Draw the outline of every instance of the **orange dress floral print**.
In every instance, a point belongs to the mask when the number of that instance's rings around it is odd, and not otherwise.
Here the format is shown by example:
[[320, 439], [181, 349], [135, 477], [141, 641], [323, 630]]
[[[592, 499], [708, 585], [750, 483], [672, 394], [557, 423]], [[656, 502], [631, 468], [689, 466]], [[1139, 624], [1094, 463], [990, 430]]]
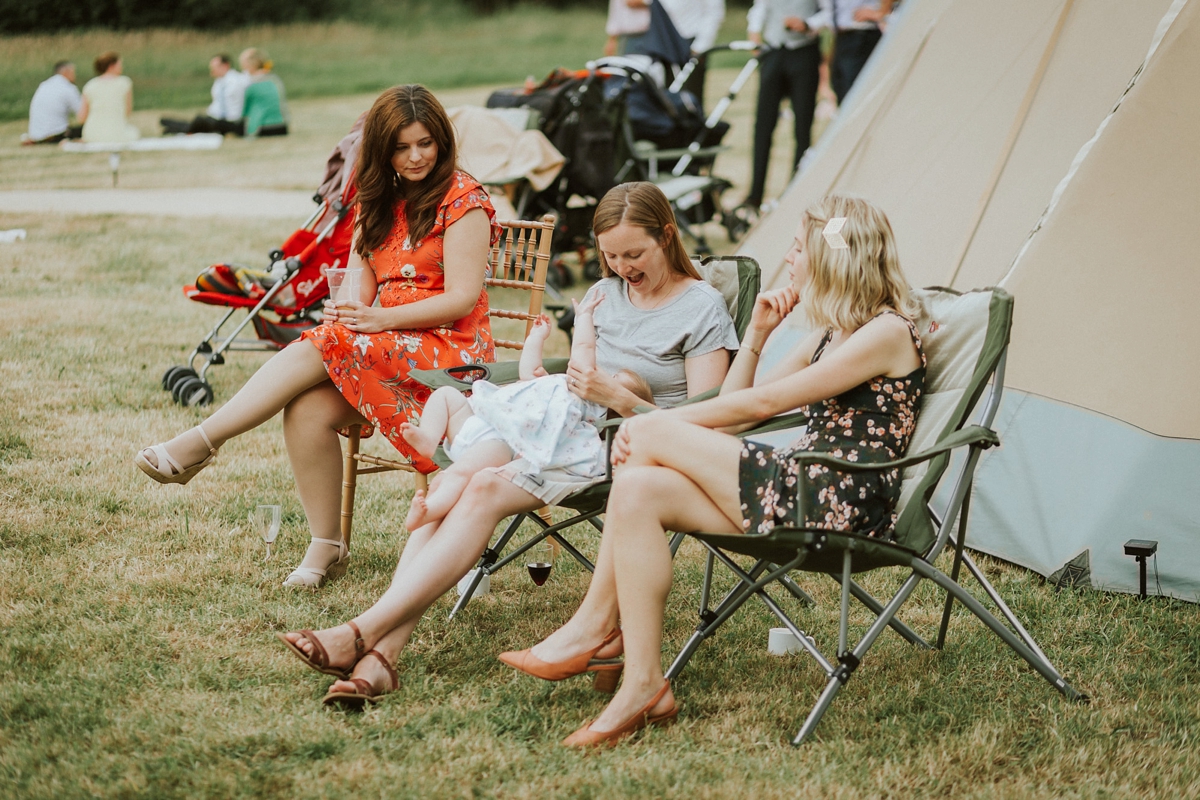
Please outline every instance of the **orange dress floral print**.
[[[495, 361], [486, 290], [482, 290], [472, 312], [446, 327], [361, 334], [335, 323], [321, 325], [302, 335], [321, 351], [329, 376], [343, 396], [423, 473], [433, 472], [437, 466], [413, 450], [397, 430], [403, 421], [417, 422], [431, 390], [408, 377], [411, 369], [433, 369]], [[443, 242], [446, 229], [473, 209], [484, 208], [491, 223], [491, 244], [501, 235], [487, 191], [469, 175], [458, 170], [452, 177], [451, 186], [439, 207], [432, 231], [419, 242], [410, 242], [403, 201], [397, 205], [395, 223], [386, 241], [366, 259], [377, 280], [380, 306], [393, 307], [415, 302], [444, 292]]]
[[[797, 501], [800, 465], [792, 456], [808, 452], [822, 452], [846, 461], [868, 463], [901, 459], [909, 447], [921, 401], [927, 363], [915, 325], [906, 319], [921, 359], [921, 366], [903, 378], [876, 377], [831, 399], [803, 408], [809, 419], [805, 433], [789, 447], [777, 448], [749, 441], [743, 444], [739, 472], [740, 496], [745, 530], [749, 533], [767, 533], [777, 525], [802, 526], [888, 537], [895, 523], [895, 508], [902, 482], [898, 470], [845, 474], [817, 464], [807, 466], [804, 500], [806, 520], [800, 521]], [[816, 362], [833, 335], [829, 329], [815, 351], [812, 362]]]

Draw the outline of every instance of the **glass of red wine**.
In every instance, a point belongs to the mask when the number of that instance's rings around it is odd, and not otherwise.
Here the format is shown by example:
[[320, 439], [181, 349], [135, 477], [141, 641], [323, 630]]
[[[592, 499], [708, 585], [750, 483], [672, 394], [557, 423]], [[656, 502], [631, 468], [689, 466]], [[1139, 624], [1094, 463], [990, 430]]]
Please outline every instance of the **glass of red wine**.
[[554, 555], [553, 548], [549, 540], [545, 540], [527, 551], [527, 568], [530, 576], [534, 583], [539, 586], [543, 585], [548, 578], [553, 566]]

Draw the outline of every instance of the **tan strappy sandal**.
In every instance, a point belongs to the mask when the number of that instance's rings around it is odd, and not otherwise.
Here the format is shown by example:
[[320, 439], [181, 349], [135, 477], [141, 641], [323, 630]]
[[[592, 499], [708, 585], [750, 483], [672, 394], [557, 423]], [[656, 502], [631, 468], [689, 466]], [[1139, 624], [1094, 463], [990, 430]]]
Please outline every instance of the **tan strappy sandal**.
[[355, 686], [357, 691], [353, 692], [339, 692], [329, 691], [321, 702], [327, 706], [338, 705], [354, 709], [361, 709], [368, 703], [373, 704], [378, 703], [383, 696], [399, 689], [398, 675], [393, 665], [389, 664], [385, 657], [376, 650], [372, 649], [364, 655], [363, 659], [373, 656], [383, 665], [391, 680], [391, 687], [385, 691], [377, 692], [373, 686], [364, 678], [350, 678], [346, 679]]
[[297, 566], [285, 579], [282, 585], [286, 587], [319, 588], [324, 582], [329, 571], [345, 563], [349, 557], [349, 550], [344, 540], [312, 537], [310, 541], [338, 547], [338, 558], [325, 569], [311, 567]]
[[[313, 651], [311, 655], [305, 652], [295, 644], [287, 639], [285, 634], [276, 633], [276, 637], [307, 666], [320, 673], [334, 676], [342, 680], [349, 680], [354, 664], [347, 668], [335, 667], [330, 665], [328, 653], [312, 631], [306, 630], [294, 631], [313, 645]], [[351, 629], [355, 636], [355, 664], [364, 657], [365, 643], [358, 627], [352, 620], [346, 623]]]
[[[160, 483], [186, 485], [196, 474], [215, 460], [217, 451], [201, 425], [196, 428], [209, 450], [209, 455], [202, 461], [185, 468], [168, 453], [164, 444], [158, 444], [144, 449], [135, 455], [135, 464], [148, 476]], [[149, 451], [155, 456], [157, 464], [151, 463], [145, 454]]]

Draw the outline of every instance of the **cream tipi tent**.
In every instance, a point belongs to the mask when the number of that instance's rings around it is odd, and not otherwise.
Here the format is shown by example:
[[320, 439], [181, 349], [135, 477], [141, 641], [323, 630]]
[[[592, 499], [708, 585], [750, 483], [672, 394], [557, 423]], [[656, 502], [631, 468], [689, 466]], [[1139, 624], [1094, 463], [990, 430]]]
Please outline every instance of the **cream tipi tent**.
[[[804, 207], [830, 191], [867, 197], [885, 209], [894, 225], [905, 269], [914, 285], [941, 285], [964, 289], [1000, 283], [1016, 296], [1016, 310], [1005, 401], [997, 422], [1004, 446], [985, 455], [977, 474], [968, 542], [974, 548], [1019, 563], [1061, 582], [1119, 591], [1138, 591], [1138, 568], [1122, 547], [1127, 539], [1157, 540], [1159, 558], [1150, 565], [1150, 591], [1200, 602], [1200, 218], [1200, 0], [908, 0], [832, 126], [770, 215], [753, 230], [740, 249], [764, 265], [764, 286], [783, 284], [782, 259]], [[797, 338], [805, 322], [797, 318], [770, 343], [776, 354]]]

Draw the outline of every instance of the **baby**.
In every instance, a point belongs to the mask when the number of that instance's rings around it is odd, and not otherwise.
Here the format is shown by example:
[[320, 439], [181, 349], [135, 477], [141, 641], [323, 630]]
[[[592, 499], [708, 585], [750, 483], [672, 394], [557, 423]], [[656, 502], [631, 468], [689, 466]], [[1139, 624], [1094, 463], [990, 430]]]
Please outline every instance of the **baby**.
[[[520, 457], [535, 470], [559, 470], [590, 481], [606, 475], [606, 454], [596, 424], [605, 418], [607, 409], [596, 403], [584, 400], [568, 390], [566, 375], [549, 375], [542, 366], [543, 348], [552, 328], [548, 316], [540, 315], [526, 339], [518, 366], [519, 382], [500, 387], [483, 380], [473, 382], [470, 399], [452, 387], [442, 387], [433, 392], [423, 410], [419, 426], [402, 422], [400, 434], [421, 454], [431, 458], [443, 438], [447, 439], [446, 451], [454, 463], [434, 480], [427, 495], [420, 490], [415, 494], [405, 524], [410, 531], [443, 518], [455, 504], [472, 476], [483, 469], [502, 466]], [[604, 298], [598, 292], [595, 298], [576, 305], [575, 331], [570, 358], [583, 367], [596, 366], [594, 311]], [[653, 405], [652, 390], [642, 377], [628, 370], [619, 370], [614, 377], [619, 384]]]

